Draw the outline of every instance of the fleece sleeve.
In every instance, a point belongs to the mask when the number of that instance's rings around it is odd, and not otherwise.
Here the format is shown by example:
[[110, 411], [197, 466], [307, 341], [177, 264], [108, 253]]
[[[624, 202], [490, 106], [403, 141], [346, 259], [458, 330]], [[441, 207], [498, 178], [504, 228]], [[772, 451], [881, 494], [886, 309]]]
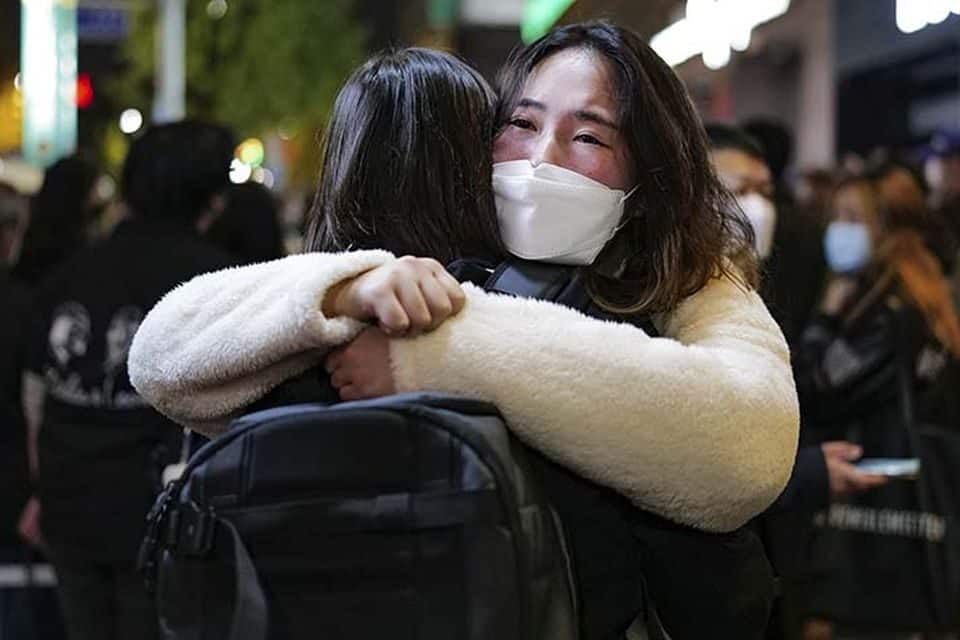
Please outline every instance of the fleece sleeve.
[[759, 297], [728, 279], [715, 279], [660, 322], [664, 338], [652, 338], [632, 325], [598, 321], [556, 304], [491, 295], [469, 286], [466, 309], [432, 333], [412, 339], [390, 341], [394, 379], [399, 390], [437, 390], [481, 398], [495, 403], [517, 435], [560, 463], [601, 484], [617, 489], [639, 506], [673, 520], [709, 531], [728, 531], [741, 526], [772, 503], [788, 481], [796, 452], [799, 422], [798, 405], [786, 340]]
[[344, 317], [326, 318], [320, 310], [323, 298], [330, 286], [394, 259], [392, 254], [380, 250], [332, 254], [310, 253], [243, 267], [231, 268], [198, 276], [168, 293], [146, 316], [131, 345], [127, 368], [134, 388], [151, 404], [173, 420], [209, 435], [221, 430], [234, 415], [280, 383], [320, 363], [329, 349], [348, 342], [364, 327], [364, 323]]

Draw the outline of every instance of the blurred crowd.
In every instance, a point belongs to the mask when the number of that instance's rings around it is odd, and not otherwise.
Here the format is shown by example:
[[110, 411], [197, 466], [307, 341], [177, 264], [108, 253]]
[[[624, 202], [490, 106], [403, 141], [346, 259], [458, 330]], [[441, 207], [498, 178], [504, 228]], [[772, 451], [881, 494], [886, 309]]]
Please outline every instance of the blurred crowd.
[[[120, 180], [119, 198], [103, 186], [111, 180], [83, 157], [66, 157], [47, 169], [41, 190], [28, 197], [0, 184], [0, 425], [0, 485], [0, 562], [10, 565], [45, 559], [55, 567], [66, 625], [84, 627], [83, 619], [114, 620], [128, 637], [149, 638], [156, 634], [150, 602], [133, 567], [144, 517], [162, 483], [164, 470], [185, 456], [180, 430], [140, 401], [126, 377], [126, 354], [141, 318], [163, 294], [192, 276], [225, 266], [271, 260], [284, 254], [277, 195], [259, 183], [229, 184], [225, 170], [235, 150], [231, 133], [214, 125], [182, 123], [151, 128], [134, 142]], [[938, 132], [923, 149], [903, 155], [885, 151], [838, 168], [797, 169], [791, 162], [791, 133], [770, 120], [706, 125], [715, 170], [751, 224], [763, 273], [762, 295], [790, 344], [802, 411], [801, 444], [791, 485], [758, 524], [782, 583], [782, 597], [769, 637], [847, 637], [831, 623], [833, 607], [890, 609], [890, 629], [896, 629], [896, 610], [909, 606], [883, 578], [883, 548], [867, 549], [834, 541], [825, 552], [822, 530], [839, 516], [833, 506], [894, 501], [904, 482], [855, 466], [860, 458], [913, 458], [903, 427], [904, 392], [917, 421], [960, 427], [957, 369], [960, 352], [957, 296], [960, 285], [960, 133]]]
[[[40, 191], [28, 198], [7, 185], [0, 186], [0, 282], [2, 377], [0, 413], [3, 486], [0, 537], [0, 562], [19, 567], [46, 560], [55, 566], [62, 612], [74, 638], [78, 629], [103, 629], [103, 637], [156, 637], [155, 613], [134, 566], [146, 514], [162, 484], [163, 470], [181, 458], [181, 430], [152, 410], [134, 393], [126, 374], [127, 351], [141, 318], [164, 293], [194, 275], [226, 266], [280, 258], [284, 253], [276, 196], [260, 183], [230, 184], [227, 169], [236, 146], [231, 133], [220, 127], [186, 122], [152, 128], [131, 147], [121, 179], [122, 199], [113, 199], [113, 180], [85, 158], [68, 156], [48, 168]], [[0, 592], [0, 637], [62, 637], [52, 599], [46, 612], [35, 594], [22, 601], [9, 589]]]

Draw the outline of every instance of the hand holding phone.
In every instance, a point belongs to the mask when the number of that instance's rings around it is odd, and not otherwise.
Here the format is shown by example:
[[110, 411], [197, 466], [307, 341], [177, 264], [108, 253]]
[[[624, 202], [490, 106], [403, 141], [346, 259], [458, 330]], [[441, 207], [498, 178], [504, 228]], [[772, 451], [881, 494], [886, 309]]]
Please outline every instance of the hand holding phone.
[[838, 499], [868, 491], [884, 485], [889, 481], [889, 477], [863, 471], [853, 464], [862, 457], [862, 447], [854, 443], [843, 441], [833, 441], [820, 444], [823, 454], [826, 467], [828, 484], [831, 498]]

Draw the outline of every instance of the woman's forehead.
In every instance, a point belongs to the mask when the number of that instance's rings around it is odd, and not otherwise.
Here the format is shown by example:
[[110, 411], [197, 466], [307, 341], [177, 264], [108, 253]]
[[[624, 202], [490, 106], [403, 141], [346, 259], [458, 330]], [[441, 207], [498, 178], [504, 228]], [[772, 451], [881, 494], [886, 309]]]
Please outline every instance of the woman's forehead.
[[567, 49], [552, 55], [538, 64], [528, 77], [520, 97], [541, 103], [551, 110], [575, 111], [583, 109], [594, 109], [602, 111], [608, 117], [615, 119], [617, 112], [614, 85], [608, 64], [599, 54], [583, 49]]

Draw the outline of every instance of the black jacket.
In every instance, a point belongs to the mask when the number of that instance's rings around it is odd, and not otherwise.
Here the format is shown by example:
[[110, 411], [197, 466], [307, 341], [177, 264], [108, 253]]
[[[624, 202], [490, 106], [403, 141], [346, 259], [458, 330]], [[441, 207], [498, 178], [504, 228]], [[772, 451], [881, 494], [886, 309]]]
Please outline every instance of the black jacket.
[[196, 238], [189, 227], [173, 223], [133, 220], [122, 223], [104, 243], [80, 251], [43, 281], [36, 296], [29, 368], [44, 377], [47, 390], [39, 442], [39, 493], [43, 509], [41, 526], [52, 549], [78, 558], [133, 565], [142, 533], [144, 518], [156, 495], [161, 468], [178, 452], [179, 430], [148, 406], [131, 387], [126, 370], [126, 353], [141, 319], [167, 291], [195, 275], [231, 264], [225, 255]]
[[[889, 430], [884, 425], [898, 426], [900, 422], [898, 374], [899, 358], [905, 352], [907, 361], [916, 361], [923, 350], [933, 344], [920, 315], [893, 290], [880, 291], [863, 281], [845, 311], [835, 316], [818, 314], [808, 326], [794, 352], [794, 365], [803, 423], [822, 439], [836, 439], [850, 436], [863, 441], [865, 458], [877, 456], [884, 443], [876, 440]], [[865, 309], [857, 304], [866, 300]]]

